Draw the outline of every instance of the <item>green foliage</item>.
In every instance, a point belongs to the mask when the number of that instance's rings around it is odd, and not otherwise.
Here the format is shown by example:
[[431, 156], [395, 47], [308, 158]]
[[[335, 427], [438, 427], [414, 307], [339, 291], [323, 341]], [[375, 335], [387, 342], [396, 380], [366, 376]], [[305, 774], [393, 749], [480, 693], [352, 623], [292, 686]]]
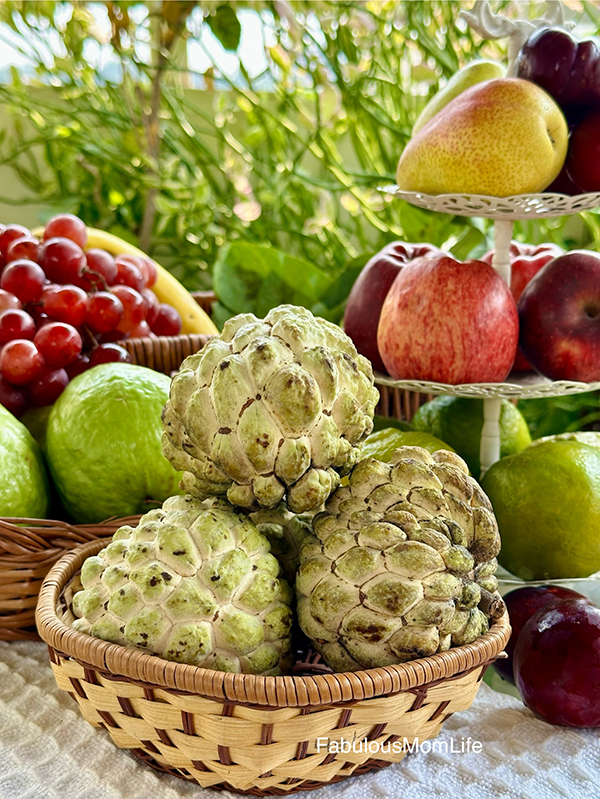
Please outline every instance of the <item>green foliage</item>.
[[[465, 4], [458, 0], [370, 1], [360, 4], [343, 0], [293, 0], [289, 2], [146, 2], [147, 14], [140, 23], [130, 17], [145, 4], [126, 2], [105, 3], [111, 24], [110, 46], [117, 57], [123, 79], [110, 80], [95, 73], [84, 57], [85, 47], [99, 38], [87, 2], [75, 3], [66, 22], [65, 3], [8, 1], [0, 5], [0, 18], [14, 28], [36, 69], [36, 80], [25, 85], [18, 74], [0, 90], [0, 98], [12, 119], [0, 142], [0, 163], [10, 165], [32, 200], [77, 213], [87, 222], [134, 240], [173, 270], [191, 289], [210, 286], [212, 268], [222, 293], [221, 316], [238, 310], [242, 298], [255, 309], [307, 292], [306, 303], [331, 318], [338, 318], [359, 264], [390, 240], [428, 241], [464, 258], [484, 252], [491, 242], [488, 222], [433, 214], [385, 197], [378, 188], [394, 181], [396, 164], [419, 110], [457, 68], [477, 56], [503, 58], [501, 44], [481, 41], [458, 17]], [[252, 79], [241, 62], [237, 76], [221, 74], [215, 63], [201, 76], [192, 73], [185, 58], [185, 40], [207, 26], [227, 50], [234, 52], [240, 43], [240, 11], [249, 7], [260, 13], [269, 33], [266, 70]], [[580, 245], [599, 238], [597, 218], [589, 213], [575, 230], [560, 220], [538, 223], [534, 232], [523, 225], [517, 233], [562, 241], [569, 235]], [[277, 251], [310, 265], [310, 274], [319, 274], [326, 293], [320, 297], [294, 283], [295, 267], [288, 276], [274, 267], [282, 257]], [[53, 59], [44, 51], [50, 30], [57, 30], [65, 51]], [[204, 91], [189, 89], [191, 79], [204, 81]], [[497, 0], [491, 6], [513, 12], [513, 6]], [[239, 270], [241, 286], [234, 286], [233, 264]], [[141, 41], [149, 42], [149, 55], [142, 58]], [[258, 288], [261, 274], [268, 283]]]
[[600, 398], [598, 392], [588, 392], [581, 394], [550, 398], [546, 398], [518, 401], [518, 407], [526, 420], [533, 439], [565, 432], [573, 432], [585, 429], [593, 429], [600, 421]]

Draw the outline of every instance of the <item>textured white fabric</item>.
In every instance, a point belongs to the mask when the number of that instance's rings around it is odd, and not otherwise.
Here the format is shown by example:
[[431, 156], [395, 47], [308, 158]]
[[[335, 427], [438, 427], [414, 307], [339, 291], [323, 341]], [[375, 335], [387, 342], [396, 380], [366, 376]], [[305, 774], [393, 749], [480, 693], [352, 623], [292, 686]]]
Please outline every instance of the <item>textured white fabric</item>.
[[[483, 684], [471, 709], [447, 719], [437, 740], [455, 739], [455, 748], [467, 736], [482, 742], [482, 753], [457, 754], [421, 753], [408, 755], [401, 764], [313, 792], [297, 794], [305, 799], [382, 799], [514, 799], [550, 799], [566, 797], [570, 799], [593, 799], [600, 796], [600, 732], [555, 728], [537, 719], [515, 698], [496, 692]], [[56, 688], [43, 643], [0, 643], [0, 799], [176, 799], [183, 796], [198, 799], [221, 799], [237, 795], [208, 790], [165, 775], [159, 775], [111, 743], [106, 733], [89, 726], [80, 716], [73, 699]]]

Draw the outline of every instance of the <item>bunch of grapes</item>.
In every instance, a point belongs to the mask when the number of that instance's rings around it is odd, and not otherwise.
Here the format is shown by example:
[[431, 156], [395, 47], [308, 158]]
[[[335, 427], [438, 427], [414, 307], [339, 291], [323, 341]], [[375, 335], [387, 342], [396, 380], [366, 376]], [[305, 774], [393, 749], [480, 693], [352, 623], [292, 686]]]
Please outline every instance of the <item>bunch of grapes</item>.
[[47, 224], [41, 241], [35, 238], [27, 228], [14, 224], [0, 227], [0, 403], [17, 416], [28, 408], [53, 404], [70, 380], [86, 369], [111, 361], [131, 361], [127, 350], [115, 343], [127, 338], [177, 335], [181, 330], [181, 316], [169, 305], [161, 304], [152, 290], [157, 278], [156, 267], [150, 259], [131, 255], [114, 256], [101, 249], [85, 249], [88, 237], [85, 224], [74, 215], [64, 214], [52, 218]]

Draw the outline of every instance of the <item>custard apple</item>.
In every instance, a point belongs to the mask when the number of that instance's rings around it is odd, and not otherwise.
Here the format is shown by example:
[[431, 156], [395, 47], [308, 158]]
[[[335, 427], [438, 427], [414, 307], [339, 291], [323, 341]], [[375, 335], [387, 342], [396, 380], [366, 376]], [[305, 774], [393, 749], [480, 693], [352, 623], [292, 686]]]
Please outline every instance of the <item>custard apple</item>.
[[240, 515], [224, 500], [202, 500], [189, 496], [177, 496], [167, 500], [162, 507], [144, 515], [136, 528], [123, 526], [114, 534], [112, 542], [97, 555], [86, 560], [81, 571], [82, 590], [73, 597], [74, 628], [111, 642], [147, 650], [170, 660], [223, 671], [275, 675], [282, 674], [291, 659], [292, 592], [290, 586], [279, 577], [280, 567], [265, 538], [248, 518]]
[[258, 529], [267, 539], [271, 547], [271, 552], [277, 559], [281, 565], [283, 577], [293, 586], [299, 564], [299, 554], [302, 543], [307, 537], [312, 536], [312, 514], [293, 515], [282, 503], [277, 509], [260, 509], [249, 514], [250, 518], [256, 525]]
[[497, 589], [495, 557], [500, 550], [500, 539], [491, 504], [459, 456], [443, 449], [432, 454], [423, 448], [406, 446], [397, 449], [388, 464], [369, 457], [357, 464], [351, 472], [348, 486], [338, 488], [327, 502], [325, 511], [314, 516], [313, 527], [316, 535], [304, 542], [300, 554], [301, 564], [296, 578], [297, 610], [301, 628], [334, 671], [347, 671], [388, 665], [430, 655], [453, 646], [470, 643], [489, 629], [485, 600]]
[[233, 505], [247, 509], [277, 507], [283, 500], [294, 514], [318, 509], [339, 483], [339, 475], [347, 473], [358, 459], [358, 444], [371, 432], [378, 391], [374, 386], [372, 366], [337, 325], [313, 316], [306, 308], [283, 305], [271, 310], [263, 321], [250, 314], [241, 314], [227, 321], [220, 336], [211, 338], [200, 352], [187, 358], [172, 382], [170, 398], [163, 412], [165, 455], [177, 469], [185, 472], [181, 485], [186, 492], [202, 497], [225, 495]]

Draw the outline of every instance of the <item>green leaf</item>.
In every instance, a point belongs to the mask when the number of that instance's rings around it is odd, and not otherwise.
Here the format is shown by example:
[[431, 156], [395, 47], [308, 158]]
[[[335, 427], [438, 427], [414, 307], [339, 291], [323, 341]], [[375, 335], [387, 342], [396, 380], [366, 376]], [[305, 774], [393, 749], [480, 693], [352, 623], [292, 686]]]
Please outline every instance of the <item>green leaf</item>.
[[207, 17], [206, 21], [212, 32], [226, 50], [236, 50], [239, 46], [241, 35], [241, 25], [234, 9], [229, 5], [222, 5], [217, 7], [215, 14]]
[[262, 317], [272, 308], [282, 303], [298, 304], [310, 308], [320, 301], [330, 287], [332, 279], [313, 264], [300, 258], [289, 255], [278, 249], [260, 244], [234, 242], [221, 248], [214, 266], [214, 288], [220, 303], [233, 313], [252, 312]]

